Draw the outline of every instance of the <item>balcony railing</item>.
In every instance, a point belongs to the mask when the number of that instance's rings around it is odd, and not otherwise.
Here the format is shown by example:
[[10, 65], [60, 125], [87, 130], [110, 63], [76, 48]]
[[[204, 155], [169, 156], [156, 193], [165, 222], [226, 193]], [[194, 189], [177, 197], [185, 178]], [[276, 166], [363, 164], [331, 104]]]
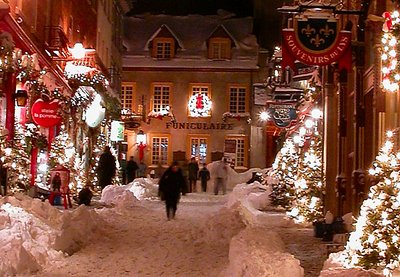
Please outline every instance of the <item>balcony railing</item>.
[[45, 29], [46, 37], [45, 44], [46, 50], [50, 56], [54, 59], [64, 59], [69, 56], [68, 45], [68, 39], [62, 28], [59, 26], [46, 26]]

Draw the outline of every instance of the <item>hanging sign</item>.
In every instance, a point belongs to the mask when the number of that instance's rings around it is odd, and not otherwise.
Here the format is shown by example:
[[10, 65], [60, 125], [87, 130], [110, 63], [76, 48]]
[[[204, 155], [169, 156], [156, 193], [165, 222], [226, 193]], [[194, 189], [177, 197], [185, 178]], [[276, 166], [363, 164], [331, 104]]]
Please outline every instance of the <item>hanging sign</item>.
[[31, 112], [33, 121], [38, 125], [46, 128], [55, 126], [61, 122], [62, 118], [59, 114], [59, 109], [60, 107], [57, 99], [50, 102], [46, 102], [42, 99], [38, 99], [32, 106]]
[[337, 22], [335, 18], [299, 18], [294, 21], [294, 29], [283, 29], [282, 59], [282, 68], [290, 67], [294, 70], [296, 70], [294, 62], [297, 60], [303, 64], [312, 65], [327, 65], [337, 61], [339, 64], [339, 70], [343, 69], [350, 70], [351, 64], [351, 33], [348, 31], [339, 31]]
[[124, 122], [120, 121], [112, 121], [111, 124], [111, 133], [110, 140], [116, 142], [125, 140], [124, 139]]
[[297, 113], [296, 111], [295, 104], [291, 103], [269, 103], [268, 108], [268, 113], [270, 114], [273, 121], [276, 126], [280, 128], [284, 128], [290, 126], [291, 122], [297, 118]]

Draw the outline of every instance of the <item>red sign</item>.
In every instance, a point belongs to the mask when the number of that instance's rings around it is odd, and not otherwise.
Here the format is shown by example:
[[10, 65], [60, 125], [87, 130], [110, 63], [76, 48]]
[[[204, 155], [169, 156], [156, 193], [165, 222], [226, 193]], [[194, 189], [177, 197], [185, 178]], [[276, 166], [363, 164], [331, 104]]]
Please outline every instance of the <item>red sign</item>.
[[332, 63], [338, 61], [339, 65], [339, 70], [344, 69], [350, 70], [351, 65], [351, 33], [348, 31], [337, 31], [337, 22], [326, 19], [309, 19], [305, 20], [300, 20], [296, 21], [294, 29], [284, 29], [283, 32], [282, 59], [282, 68], [291, 67], [294, 71], [296, 69], [294, 64], [296, 60], [304, 64], [311, 65], [327, 65]]
[[42, 99], [38, 99], [32, 106], [32, 110], [31, 110], [33, 121], [37, 124], [43, 127], [51, 127], [56, 125], [60, 123], [62, 119], [62, 118], [59, 114], [59, 104], [57, 100], [54, 100], [50, 102], [46, 102]]

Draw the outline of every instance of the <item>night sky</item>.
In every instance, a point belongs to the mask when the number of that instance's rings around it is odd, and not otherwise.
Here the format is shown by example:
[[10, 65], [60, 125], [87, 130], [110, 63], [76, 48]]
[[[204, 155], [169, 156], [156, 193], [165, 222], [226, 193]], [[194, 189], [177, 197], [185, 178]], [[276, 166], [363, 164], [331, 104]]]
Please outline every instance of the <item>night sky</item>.
[[234, 13], [238, 16], [251, 16], [253, 12], [252, 1], [250, 0], [133, 0], [134, 7], [128, 15], [140, 14], [144, 13], [161, 14], [183, 15], [192, 14], [216, 14], [218, 9], [223, 9]]

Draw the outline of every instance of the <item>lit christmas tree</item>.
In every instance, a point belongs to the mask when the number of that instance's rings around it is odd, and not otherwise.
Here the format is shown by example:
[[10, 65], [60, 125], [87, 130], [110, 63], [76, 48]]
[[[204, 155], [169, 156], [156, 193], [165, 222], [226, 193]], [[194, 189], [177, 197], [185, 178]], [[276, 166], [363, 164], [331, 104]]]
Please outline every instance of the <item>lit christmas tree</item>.
[[273, 169], [271, 173], [276, 181], [272, 184], [272, 191], [270, 197], [272, 205], [276, 206], [280, 206], [286, 209], [290, 207], [293, 200], [294, 194], [294, 183], [296, 179], [299, 156], [298, 147], [295, 146], [291, 137], [290, 137], [285, 141], [283, 146], [277, 155], [275, 160], [272, 166]]
[[62, 126], [60, 133], [56, 136], [51, 144], [51, 148], [49, 156], [49, 162], [50, 170], [58, 165], [61, 165], [70, 170], [73, 168], [74, 164], [75, 148], [71, 140], [67, 131], [66, 131], [64, 126]]
[[301, 148], [298, 164], [297, 175], [295, 179], [294, 185], [292, 206], [287, 214], [297, 222], [315, 222], [323, 217], [323, 199], [325, 191], [325, 183], [322, 164], [322, 137], [320, 131], [321, 127], [320, 121], [322, 117], [321, 109], [315, 108], [303, 120], [304, 125], [298, 129], [298, 133], [293, 138], [293, 142]]
[[322, 159], [322, 137], [317, 133], [310, 138], [310, 144], [307, 150], [304, 151], [300, 158], [298, 173], [296, 180], [294, 183], [294, 199], [292, 203], [292, 210], [287, 214], [298, 222], [313, 222], [323, 217], [323, 199], [325, 187], [325, 183], [323, 178]]
[[29, 152], [29, 146], [26, 141], [25, 128], [18, 123], [15, 123], [15, 131], [13, 141], [13, 145], [11, 149], [10, 158], [9, 162], [5, 165], [9, 168], [8, 173], [8, 183], [9, 187], [12, 192], [23, 191], [28, 189], [30, 185], [31, 174], [30, 171], [30, 166], [31, 162]]
[[375, 179], [377, 183], [371, 187], [367, 199], [363, 202], [356, 225], [356, 230], [352, 233], [346, 246], [346, 250], [342, 254], [345, 266], [349, 267], [360, 266], [366, 269], [382, 269], [385, 276], [391, 276], [394, 269], [399, 267], [400, 251], [400, 180], [399, 172], [400, 168], [400, 153], [394, 153], [393, 132], [387, 132], [387, 140], [379, 152], [369, 172]]
[[[68, 169], [70, 173], [70, 188], [73, 193], [80, 189], [84, 187], [86, 180], [81, 160], [78, 154], [75, 150], [74, 144], [70, 138], [68, 132], [66, 131], [64, 126], [61, 126], [61, 130], [59, 134], [55, 137], [51, 145], [51, 148], [49, 156], [49, 165], [50, 169], [55, 168], [58, 164]], [[48, 177], [50, 178], [50, 173]]]

